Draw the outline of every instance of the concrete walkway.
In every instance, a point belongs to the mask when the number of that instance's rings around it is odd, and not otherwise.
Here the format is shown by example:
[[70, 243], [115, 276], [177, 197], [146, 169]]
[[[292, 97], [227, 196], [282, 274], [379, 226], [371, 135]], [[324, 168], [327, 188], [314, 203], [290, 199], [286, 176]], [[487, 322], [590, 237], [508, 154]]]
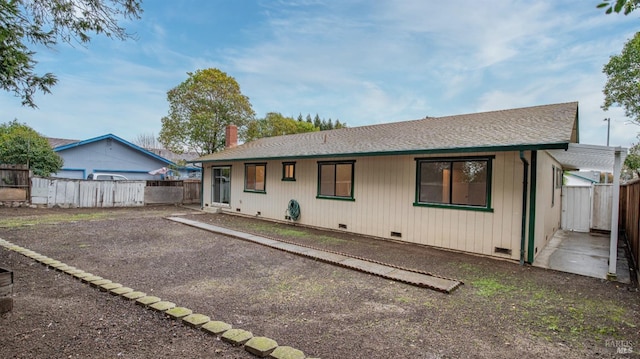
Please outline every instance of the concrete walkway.
[[[546, 246], [534, 260], [533, 266], [582, 275], [607, 280], [609, 252], [609, 236], [604, 234], [575, 232], [562, 230], [558, 230]], [[630, 283], [630, 272], [623, 244], [621, 240], [618, 247], [617, 270], [617, 282]]]
[[316, 249], [263, 237], [212, 225], [179, 217], [168, 217], [167, 219], [177, 222], [212, 232], [234, 237], [280, 250], [348, 268], [364, 272], [393, 280], [448, 293], [455, 289], [463, 283], [456, 280], [445, 278], [422, 272], [397, 267], [377, 262], [342, 254]]

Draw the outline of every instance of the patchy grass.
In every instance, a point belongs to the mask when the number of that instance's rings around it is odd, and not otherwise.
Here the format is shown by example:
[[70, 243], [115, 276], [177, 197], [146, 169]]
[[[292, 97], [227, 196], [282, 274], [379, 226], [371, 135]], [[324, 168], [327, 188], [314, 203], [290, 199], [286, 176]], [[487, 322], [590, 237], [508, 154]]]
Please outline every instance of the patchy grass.
[[34, 216], [18, 217], [13, 217], [0, 219], [0, 227], [7, 228], [16, 228], [30, 226], [64, 223], [104, 219], [113, 216], [107, 212], [95, 212], [93, 213], [63, 214], [56, 213], [56, 214]]
[[482, 278], [471, 282], [472, 286], [477, 287], [477, 294], [484, 297], [492, 297], [501, 294], [506, 294], [515, 290], [515, 287], [508, 285], [503, 284], [494, 278]]
[[332, 244], [339, 244], [347, 242], [346, 240], [328, 235], [324, 234], [321, 235], [312, 233], [305, 229], [287, 228], [283, 228], [283, 226], [278, 224], [264, 221], [259, 221], [261, 222], [249, 224], [246, 228], [250, 231], [268, 236], [278, 236], [294, 238], [304, 238], [309, 239], [323, 243]]
[[523, 280], [516, 275], [496, 274], [488, 269], [470, 264], [461, 263], [456, 266], [463, 271], [468, 282], [475, 290], [475, 295], [488, 299], [486, 304], [500, 308], [511, 308], [514, 317], [530, 332], [537, 336], [550, 340], [560, 340], [577, 343], [581, 343], [586, 337], [601, 341], [611, 337], [620, 339], [620, 332], [624, 327], [635, 328], [629, 313], [624, 307], [609, 299], [604, 299], [595, 300], [582, 293], [576, 292], [554, 290], [543, 283], [534, 282], [528, 279]]

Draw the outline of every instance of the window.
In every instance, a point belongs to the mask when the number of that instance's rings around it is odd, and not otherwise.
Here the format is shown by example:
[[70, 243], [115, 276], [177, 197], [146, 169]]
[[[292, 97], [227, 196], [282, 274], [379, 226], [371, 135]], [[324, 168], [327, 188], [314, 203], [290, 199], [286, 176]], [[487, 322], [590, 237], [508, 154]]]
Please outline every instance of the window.
[[552, 188], [551, 205], [553, 208], [555, 201], [555, 190], [557, 187], [557, 174], [556, 167], [554, 166], [552, 166], [552, 179], [551, 183], [552, 183], [551, 189]]
[[328, 198], [354, 200], [353, 195], [354, 161], [343, 161], [341, 162], [318, 162], [318, 198]]
[[564, 174], [562, 168], [556, 168], [556, 188], [560, 189], [561, 188], [562, 188], [564, 178]]
[[417, 159], [417, 176], [416, 205], [474, 208], [490, 210], [491, 166], [491, 158], [478, 158], [442, 159]]
[[265, 186], [266, 178], [266, 163], [255, 163], [253, 164], [245, 164], [245, 191], [254, 192], [260, 192], [264, 193], [266, 188]]
[[283, 172], [282, 181], [295, 181], [295, 162], [284, 162], [283, 165]]

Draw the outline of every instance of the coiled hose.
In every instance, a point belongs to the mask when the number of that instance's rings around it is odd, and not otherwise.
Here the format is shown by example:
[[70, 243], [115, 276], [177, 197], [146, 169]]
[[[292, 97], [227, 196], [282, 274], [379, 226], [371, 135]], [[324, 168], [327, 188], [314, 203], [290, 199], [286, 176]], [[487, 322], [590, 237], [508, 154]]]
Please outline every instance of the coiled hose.
[[289, 202], [287, 210], [289, 214], [289, 216], [293, 221], [297, 221], [299, 219], [300, 215], [300, 208], [299, 204], [296, 200], [292, 199]]

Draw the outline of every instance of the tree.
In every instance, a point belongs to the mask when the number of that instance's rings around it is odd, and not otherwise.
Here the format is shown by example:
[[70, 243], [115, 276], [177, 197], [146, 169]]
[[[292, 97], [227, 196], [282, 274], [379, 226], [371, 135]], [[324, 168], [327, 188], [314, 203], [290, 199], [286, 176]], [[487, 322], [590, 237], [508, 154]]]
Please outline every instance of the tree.
[[[640, 176], [640, 143], [635, 143], [629, 150], [625, 159], [624, 164], [624, 168], [629, 170], [635, 172], [637, 176]], [[640, 139], [640, 136], [637, 137]]]
[[194, 73], [187, 73], [189, 78], [176, 87], [168, 91], [167, 96], [170, 107], [168, 115], [162, 118], [162, 128], [158, 140], [168, 149], [177, 153], [182, 153], [186, 151], [193, 151], [201, 155], [213, 153], [224, 148], [225, 126], [232, 124], [237, 125], [242, 135], [243, 130], [255, 116], [254, 112], [248, 98], [241, 93], [240, 87], [234, 78], [215, 68], [198, 70]]
[[267, 137], [271, 137], [283, 135], [319, 131], [312, 124], [304, 121], [298, 121], [290, 117], [286, 117], [279, 113], [270, 112], [262, 119], [251, 122], [248, 126], [245, 139], [248, 142], [260, 138]]
[[604, 0], [603, 2], [597, 5], [597, 8], [606, 8], [605, 13], [610, 14], [613, 12], [619, 13], [623, 10], [624, 15], [627, 15], [638, 8], [640, 5], [640, 0]]
[[636, 122], [640, 123], [640, 86], [637, 85], [640, 80], [640, 31], [633, 38], [626, 43], [620, 55], [611, 56], [609, 62], [604, 66], [603, 71], [608, 78], [603, 91], [605, 96], [604, 102], [602, 109], [606, 111], [612, 106], [617, 104], [625, 109], [625, 115]]
[[0, 163], [11, 164], [25, 164], [32, 170], [35, 175], [46, 177], [59, 171], [63, 165], [63, 160], [58, 154], [54, 152], [47, 139], [25, 124], [21, 124], [15, 121], [0, 125]]
[[131, 142], [138, 146], [147, 149], [158, 149], [162, 147], [158, 140], [157, 139], [154, 133], [141, 133], [143, 134], [138, 134], [134, 140]]
[[34, 59], [35, 52], [29, 49], [28, 44], [51, 47], [62, 41], [67, 43], [76, 42], [82, 44], [90, 42], [92, 34], [103, 34], [110, 38], [125, 39], [131, 37], [117, 22], [118, 17], [129, 19], [139, 19], [142, 12], [140, 0], [0, 0], [0, 88], [8, 92], [13, 92], [17, 97], [21, 97], [23, 106], [36, 107], [33, 96], [36, 91], [50, 94], [50, 88], [56, 84], [57, 80], [53, 74], [49, 73], [42, 75], [35, 74], [34, 69], [37, 63]]
[[313, 121], [314, 126], [322, 130], [322, 122], [318, 114], [316, 114], [314, 118], [314, 123]]

